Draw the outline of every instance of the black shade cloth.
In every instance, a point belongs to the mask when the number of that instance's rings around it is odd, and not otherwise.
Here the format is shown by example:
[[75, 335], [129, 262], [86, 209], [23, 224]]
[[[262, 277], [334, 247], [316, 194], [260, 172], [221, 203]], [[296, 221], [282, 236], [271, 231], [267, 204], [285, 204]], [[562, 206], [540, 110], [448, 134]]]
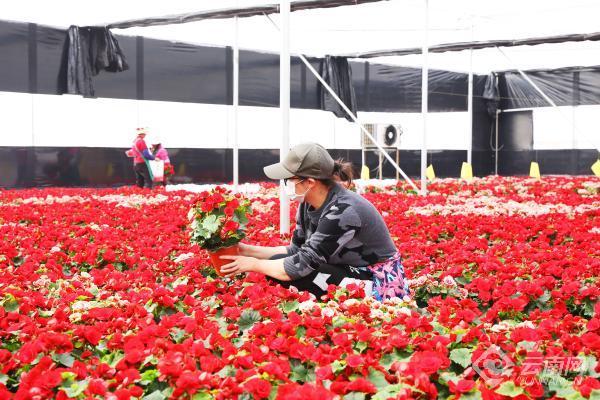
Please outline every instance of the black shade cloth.
[[[450, 43], [433, 45], [428, 48], [428, 53], [440, 53], [475, 49], [473, 50], [499, 47], [512, 47], [529, 45], [552, 44], [569, 42], [600, 41], [600, 32], [592, 33], [559, 35], [543, 37], [528, 38], [512, 40], [496, 40]], [[414, 47], [400, 49], [382, 50], [350, 54], [344, 55], [350, 58], [367, 58], [421, 54], [423, 49], [420, 47]]]
[[[67, 55], [71, 46], [71, 56], [79, 56], [80, 70], [87, 64], [89, 74], [78, 76], [78, 68], [72, 68], [71, 82], [76, 94], [78, 89], [98, 97], [109, 98], [188, 102], [210, 104], [232, 104], [232, 53], [230, 48], [202, 46], [140, 37], [117, 36], [119, 48], [128, 56], [129, 70], [116, 74], [100, 74], [93, 77], [93, 69], [100, 71], [110, 58], [100, 58], [100, 63], [82, 64], [89, 45], [81, 45], [89, 37], [87, 28], [72, 28], [72, 35], [76, 35], [80, 47], [74, 47], [66, 30], [34, 24], [0, 21], [0, 53], [4, 56], [0, 65], [0, 91], [49, 94], [67, 94]], [[351, 60], [352, 84], [355, 91], [357, 109], [366, 112], [421, 112], [421, 69]], [[524, 72], [559, 105], [589, 105], [600, 104], [600, 65], [546, 70], [529, 70]], [[240, 105], [277, 107], [279, 103], [279, 79], [272, 79], [279, 76], [279, 56], [275, 54], [241, 50], [240, 55]], [[429, 70], [429, 112], [467, 111], [468, 74], [447, 71]], [[549, 105], [517, 71], [497, 71], [500, 99], [501, 110], [545, 106]], [[320, 84], [296, 56], [291, 56], [291, 103], [294, 108], [321, 109]], [[474, 75], [474, 107], [483, 124], [488, 117], [487, 104], [483, 95], [487, 76]], [[322, 59], [313, 57], [308, 60], [317, 71], [322, 64]], [[93, 79], [86, 81], [83, 77], [92, 75]]]
[[[552, 70], [540, 70], [524, 71], [527, 76], [558, 106], [585, 105], [600, 104], [600, 67], [575, 67]], [[551, 106], [518, 71], [504, 71], [499, 74], [499, 85], [501, 97], [500, 108], [504, 110], [508, 109], [542, 107]]]
[[[353, 85], [355, 89], [357, 101], [357, 107], [359, 111], [379, 112], [421, 112], [421, 82], [422, 72], [420, 68], [405, 67], [357, 61], [350, 63], [353, 74]], [[466, 111], [468, 103], [468, 74], [430, 69], [428, 76], [428, 108], [430, 112]]]
[[497, 111], [499, 106], [500, 100], [500, 95], [497, 76], [492, 73], [486, 77], [485, 85], [482, 96], [485, 103], [487, 112], [490, 117], [495, 117]]
[[[321, 62], [320, 74], [325, 81], [333, 90], [352, 113], [356, 115], [357, 110], [355, 93], [352, 81], [352, 71], [347, 59], [344, 57], [326, 56]], [[338, 117], [343, 117], [352, 122], [352, 119], [323, 85], [319, 85], [320, 109], [333, 112]]]
[[66, 57], [66, 94], [78, 94], [92, 98], [95, 94], [92, 77], [97, 75], [103, 70], [111, 72], [121, 72], [129, 68], [124, 55], [117, 40], [107, 28], [97, 27], [85, 27], [71, 26], [68, 30], [68, 45]]

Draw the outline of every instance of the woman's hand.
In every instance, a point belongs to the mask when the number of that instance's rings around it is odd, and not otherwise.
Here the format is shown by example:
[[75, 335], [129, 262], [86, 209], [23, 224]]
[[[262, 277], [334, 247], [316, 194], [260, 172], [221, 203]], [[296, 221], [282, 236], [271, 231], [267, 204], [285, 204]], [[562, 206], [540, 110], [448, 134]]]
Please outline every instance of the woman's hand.
[[220, 271], [224, 276], [228, 277], [232, 277], [238, 274], [246, 272], [252, 272], [256, 270], [257, 262], [258, 261], [256, 258], [244, 256], [222, 256], [219, 258], [227, 260], [232, 260], [232, 262], [221, 267]]
[[239, 254], [243, 256], [252, 256], [251, 251], [254, 246], [249, 245], [241, 242], [238, 243]]

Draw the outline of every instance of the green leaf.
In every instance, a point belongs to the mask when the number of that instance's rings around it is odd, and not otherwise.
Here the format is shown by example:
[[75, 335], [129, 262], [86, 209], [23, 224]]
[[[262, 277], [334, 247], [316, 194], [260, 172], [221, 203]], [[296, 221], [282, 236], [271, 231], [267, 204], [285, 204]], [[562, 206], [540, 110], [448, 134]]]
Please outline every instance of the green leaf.
[[261, 320], [261, 317], [259, 312], [255, 310], [245, 309], [242, 313], [238, 321], [238, 325], [240, 330], [244, 331], [249, 329], [257, 322]]
[[455, 281], [461, 285], [463, 285], [463, 286], [469, 283], [470, 283], [471, 280], [463, 276], [459, 276], [455, 278]]
[[565, 396], [565, 400], [589, 400], [586, 398], [578, 392], [576, 391], [574, 391], [574, 392], [570, 394]]
[[581, 374], [590, 376], [596, 378], [600, 377], [600, 373], [596, 372], [596, 370], [598, 363], [597, 358], [593, 355], [589, 355], [585, 356], [583, 355], [578, 357], [583, 359], [582, 363], [579, 369]]
[[384, 354], [380, 360], [380, 365], [381, 365], [386, 369], [390, 369], [392, 364], [397, 361], [408, 361], [410, 357], [406, 357], [401, 354], [398, 350], [394, 350], [394, 352], [392, 353], [388, 353]]
[[343, 316], [334, 316], [332, 320], [332, 327], [335, 328], [340, 328], [347, 324], [348, 322], [348, 320]]
[[448, 385], [450, 381], [451, 382], [456, 382], [461, 379], [460, 378], [456, 373], [452, 372], [445, 371], [439, 374], [440, 377], [439, 382]]
[[49, 318], [53, 316], [55, 311], [53, 310], [39, 310], [38, 313], [41, 317], [45, 318]]
[[471, 349], [461, 348], [451, 350], [449, 359], [466, 369], [470, 364], [471, 366], [472, 351]]
[[0, 383], [1, 383], [5, 385], [7, 384], [9, 377], [6, 375], [2, 373], [0, 373]]
[[292, 363], [291, 370], [291, 374], [290, 379], [293, 381], [303, 383], [316, 381], [316, 377], [314, 371], [315, 370], [311, 368], [307, 368], [301, 363], [296, 364]]
[[386, 379], [384, 373], [375, 369], [371, 367], [369, 369], [369, 373], [368, 377], [369, 381], [375, 385], [379, 390], [383, 389], [389, 385], [389, 384]]
[[550, 292], [549, 291], [545, 291], [537, 300], [538, 303], [544, 304], [548, 302], [551, 298], [552, 297]]
[[591, 391], [590, 395], [589, 400], [600, 400], [600, 389], [595, 389]]
[[109, 365], [110, 367], [115, 368], [118, 363], [124, 358], [124, 354], [120, 352], [116, 351], [118, 352], [111, 353], [104, 355], [101, 359], [101, 361]]
[[572, 383], [563, 377], [559, 375], [555, 374], [548, 374], [549, 381], [548, 386], [548, 390], [555, 392], [556, 396], [561, 397], [565, 397], [570, 396], [577, 392], [573, 388]]
[[171, 288], [175, 288], [182, 285], [186, 285], [188, 282], [188, 277], [184, 276], [180, 276], [174, 281], [170, 284]]
[[346, 368], [346, 366], [345, 361], [343, 364], [340, 360], [336, 360], [331, 364], [332, 370], [332, 371], [334, 375], [342, 371]]
[[532, 351], [536, 349], [537, 345], [537, 342], [527, 341], [519, 341], [521, 342], [517, 343], [517, 347], [522, 348], [526, 350]]
[[295, 301], [287, 301], [283, 303], [283, 310], [286, 314], [290, 314], [289, 313], [297, 310], [299, 306], [299, 305], [298, 301], [294, 300]]
[[185, 330], [178, 328], [173, 328], [173, 330], [170, 334], [175, 343], [181, 343], [187, 334]]
[[210, 394], [206, 392], [198, 392], [192, 396], [192, 400], [212, 400], [214, 397]]
[[151, 369], [144, 371], [141, 375], [141, 377], [140, 384], [144, 385], [148, 385], [154, 381], [159, 377], [160, 373], [155, 369]]
[[498, 389], [495, 392], [499, 394], [511, 397], [515, 397], [520, 395], [524, 393], [524, 392], [523, 388], [516, 386], [514, 382], [512, 381], [509, 381], [502, 383]]
[[352, 392], [343, 396], [343, 400], [365, 400], [366, 396], [365, 393], [357, 392]]
[[6, 294], [6, 295], [3, 301], [2, 300], [2, 305], [6, 312], [18, 312], [19, 308], [19, 304], [15, 297], [11, 294]]
[[73, 366], [75, 360], [74, 356], [70, 353], [62, 353], [60, 354], [54, 354], [52, 357], [55, 361], [69, 368]]
[[73, 383], [68, 387], [61, 387], [61, 389], [65, 391], [66, 395], [71, 398], [73, 398], [77, 397], [83, 393], [87, 388], [88, 387], [88, 383], [87, 379], [82, 381], [78, 381]]
[[67, 371], [61, 373], [61, 379], [64, 381], [69, 381], [69, 380], [73, 381], [77, 375], [75, 373]]
[[381, 365], [386, 369], [390, 369], [392, 364], [396, 361], [394, 354], [388, 353], [387, 353], [383, 355], [380, 360], [380, 365]]
[[556, 396], [559, 397], [563, 397], [567, 399], [569, 399], [579, 394], [571, 385], [570, 387], [566, 387], [556, 390]]
[[449, 329], [444, 326], [440, 324], [434, 320], [431, 324], [433, 326], [434, 330], [440, 334], [444, 335], [448, 333]]
[[276, 400], [278, 392], [278, 386], [274, 385], [271, 388], [271, 390], [268, 397], [268, 400]]
[[243, 210], [237, 209], [234, 212], [234, 221], [238, 222], [242, 227], [248, 223], [248, 219], [245, 212]]
[[151, 393], [143, 397], [142, 396], [142, 400], [162, 400], [166, 399], [166, 397], [160, 390], [156, 390]]
[[158, 364], [158, 360], [155, 356], [151, 354], [152, 355], [148, 355], [144, 360], [141, 365], [144, 366], [148, 364], [156, 365]]
[[306, 328], [303, 326], [298, 326], [296, 332], [296, 336], [297, 338], [301, 338], [305, 336], [306, 332]]
[[368, 343], [366, 342], [360, 341], [358, 342], [357, 342], [355, 346], [354, 346], [357, 351], [361, 353], [368, 348]]
[[222, 378], [230, 377], [234, 377], [236, 373], [236, 369], [234, 366], [230, 365], [226, 365], [226, 366], [221, 369], [221, 370], [217, 372], [217, 375], [221, 377]]
[[463, 400], [482, 400], [482, 396], [480, 392], [478, 391], [474, 392], [465, 393], [461, 394], [460, 399]]
[[406, 387], [405, 384], [396, 384], [392, 385], [389, 385], [376, 393], [372, 398], [372, 400], [387, 400], [390, 398], [395, 398], [400, 392], [400, 391]]
[[584, 316], [588, 318], [592, 318], [594, 315], [594, 310], [595, 302], [589, 299], [590, 298], [585, 298], [583, 302], [584, 306], [584, 310], [583, 312]]

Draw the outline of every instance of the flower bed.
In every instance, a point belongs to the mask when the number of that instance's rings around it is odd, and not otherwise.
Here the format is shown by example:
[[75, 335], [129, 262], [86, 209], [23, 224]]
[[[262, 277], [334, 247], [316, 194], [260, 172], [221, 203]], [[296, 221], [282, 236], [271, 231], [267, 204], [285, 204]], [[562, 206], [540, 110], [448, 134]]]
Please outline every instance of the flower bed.
[[[433, 193], [427, 197], [414, 196], [406, 185], [384, 188], [367, 188], [365, 196], [381, 210], [404, 258], [415, 299], [410, 303], [358, 300], [361, 289], [330, 290], [330, 300], [324, 303], [267, 283], [262, 277], [252, 275], [243, 280], [223, 281], [208, 267], [208, 254], [188, 242], [188, 211], [199, 195], [182, 192], [148, 192], [130, 188], [114, 190], [57, 189], [0, 191], [0, 398], [36, 399], [49, 398], [192, 398], [371, 399], [452, 397], [456, 399], [549, 398], [600, 398], [600, 304], [600, 211], [599, 180], [594, 178], [550, 177], [540, 181], [514, 178], [476, 179], [468, 185], [455, 180], [443, 180], [430, 186]], [[267, 190], [255, 196], [247, 241], [270, 246], [285, 243], [277, 234], [279, 210], [275, 191]]]

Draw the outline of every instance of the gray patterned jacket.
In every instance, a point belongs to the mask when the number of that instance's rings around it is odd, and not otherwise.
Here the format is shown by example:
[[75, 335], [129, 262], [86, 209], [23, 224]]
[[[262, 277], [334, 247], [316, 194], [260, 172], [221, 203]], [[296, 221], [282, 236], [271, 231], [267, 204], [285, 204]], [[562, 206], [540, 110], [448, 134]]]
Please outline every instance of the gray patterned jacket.
[[382, 217], [376, 208], [367, 200], [357, 193], [348, 190], [339, 185], [335, 185], [330, 191], [324, 203], [320, 209], [315, 209], [305, 202], [301, 203], [298, 210], [296, 228], [293, 234], [291, 245], [287, 247], [288, 256], [284, 260], [285, 271], [292, 280], [296, 280], [316, 271], [324, 264], [341, 265], [350, 268], [354, 267], [363, 268], [373, 264], [387, 260], [395, 254], [397, 250]]

